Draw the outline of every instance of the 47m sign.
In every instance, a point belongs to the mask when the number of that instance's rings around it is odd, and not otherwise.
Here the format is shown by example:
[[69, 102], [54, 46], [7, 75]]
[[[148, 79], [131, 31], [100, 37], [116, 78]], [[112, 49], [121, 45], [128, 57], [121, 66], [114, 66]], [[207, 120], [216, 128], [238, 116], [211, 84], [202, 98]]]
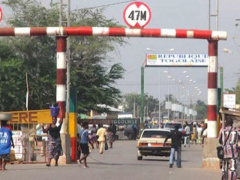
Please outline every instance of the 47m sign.
[[125, 9], [123, 15], [124, 20], [127, 25], [132, 28], [142, 28], [148, 24], [151, 18], [151, 12], [149, 7], [145, 4], [141, 2], [132, 2], [134, 3], [130, 3]]

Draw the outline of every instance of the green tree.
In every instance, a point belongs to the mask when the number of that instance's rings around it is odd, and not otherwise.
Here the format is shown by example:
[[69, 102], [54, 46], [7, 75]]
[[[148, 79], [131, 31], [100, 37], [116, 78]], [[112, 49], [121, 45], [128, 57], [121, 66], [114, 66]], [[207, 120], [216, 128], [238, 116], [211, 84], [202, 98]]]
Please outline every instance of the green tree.
[[[122, 100], [123, 106], [123, 108], [125, 112], [130, 112], [134, 114], [134, 104], [135, 106], [135, 112], [136, 117], [139, 117], [140, 115], [141, 99], [141, 95], [136, 93], [128, 93], [123, 96], [123, 102]], [[145, 112], [146, 117], [147, 115], [150, 116], [152, 112], [153, 112], [159, 109], [158, 108], [159, 103], [158, 99], [157, 99], [152, 96], [147, 95], [149, 94], [145, 94], [144, 96]]]
[[18, 109], [20, 105], [20, 108], [24, 109], [25, 103], [21, 103], [25, 101], [26, 89], [21, 88], [24, 87], [25, 85], [25, 77], [23, 71], [23, 61], [17, 61], [15, 60], [15, 56], [7, 45], [4, 44], [4, 41], [0, 41], [0, 55], [1, 53], [0, 62], [0, 84], [1, 82], [0, 89], [0, 101], [1, 101], [0, 105], [0, 109], [3, 111], [8, 111], [9, 109], [14, 110], [18, 110]]
[[199, 100], [197, 100], [195, 107], [194, 105], [194, 110], [197, 111], [197, 115], [196, 119], [199, 120], [203, 120], [207, 118], [207, 106], [203, 101]]
[[239, 104], [240, 104], [240, 77], [237, 82], [236, 87], [231, 88], [233, 89], [227, 89], [229, 88], [225, 89], [226, 94], [227, 93], [231, 93], [236, 94], [236, 103]]
[[[14, 97], [15, 103], [14, 109], [11, 104], [5, 104], [0, 110], [22, 110], [25, 106], [26, 83], [25, 82], [27, 71], [28, 77], [30, 94], [29, 101], [29, 109], [37, 109], [48, 108], [48, 104], [55, 101], [56, 67], [56, 42], [55, 37], [7, 37], [1, 38], [0, 49], [1, 69], [5, 70], [9, 63], [9, 58], [5, 55], [10, 48], [13, 55], [16, 55], [11, 58], [12, 62], [12, 71], [7, 72], [8, 79], [15, 79], [14, 72], [18, 72], [18, 79], [21, 83], [19, 84], [20, 92], [12, 83], [8, 89]], [[122, 37], [69, 37], [71, 40], [71, 59], [72, 63], [71, 72], [71, 84], [77, 89], [78, 97], [78, 111], [88, 111], [91, 109], [97, 109], [96, 104], [103, 104], [112, 105], [121, 98], [120, 91], [114, 87], [115, 80], [119, 79], [123, 77], [124, 70], [121, 64], [109, 64], [105, 63], [107, 58], [107, 53], [114, 50], [118, 45], [122, 46], [125, 43]], [[50, 7], [45, 7], [40, 4], [35, 3], [31, 0], [12, 0], [3, 2], [12, 12], [12, 18], [8, 20], [9, 25], [16, 27], [51, 27], [58, 26], [59, 12], [58, 4], [50, 3]], [[112, 19], [107, 19], [103, 15], [103, 10], [81, 10], [72, 12], [71, 26], [119, 26], [119, 24]], [[0, 78], [4, 80], [0, 82], [0, 96], [5, 98], [0, 98], [0, 105], [9, 101], [10, 95], [2, 93], [8, 90], [4, 85], [8, 80], [3, 78], [1, 73]], [[20, 72], [16, 71], [21, 68]]]

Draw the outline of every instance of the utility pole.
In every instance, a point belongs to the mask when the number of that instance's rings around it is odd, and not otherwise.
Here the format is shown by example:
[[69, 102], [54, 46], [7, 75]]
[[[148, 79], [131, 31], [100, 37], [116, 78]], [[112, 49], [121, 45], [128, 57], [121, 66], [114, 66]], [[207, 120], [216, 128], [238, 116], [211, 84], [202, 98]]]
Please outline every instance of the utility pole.
[[141, 128], [143, 128], [144, 118], [144, 66], [142, 66], [141, 69], [141, 117], [140, 118]]
[[[64, 124], [64, 132], [68, 134], [69, 132], [69, 109], [70, 91], [70, 40], [68, 36], [67, 41], [67, 83], [66, 81], [67, 86], [67, 90], [66, 95], [67, 93], [66, 106], [66, 120]], [[60, 0], [59, 13], [59, 26], [62, 27], [70, 27], [70, 0]]]
[[218, 99], [220, 99], [220, 103], [219, 103], [221, 108], [222, 104], [223, 90], [224, 86], [223, 79], [223, 68], [221, 65], [220, 70], [220, 90], [221, 88], [220, 92], [221, 90], [220, 95], [222, 96]]
[[[65, 162], [66, 164], [71, 162], [70, 152], [71, 146], [69, 131], [69, 120], [70, 100], [70, 39], [68, 36], [67, 41], [67, 55], [66, 60], [67, 58], [66, 71], [67, 80], [66, 84], [67, 88], [66, 93], [66, 118], [63, 123], [64, 127], [63, 128], [64, 131], [61, 137], [62, 139], [62, 143], [63, 151], [66, 157]], [[59, 26], [62, 27], [70, 27], [70, 9], [71, 11], [70, 4], [70, 0], [60, 0], [59, 9]]]
[[212, 14], [211, 11], [212, 13], [212, 8], [211, 10], [212, 5], [211, 1], [213, 0], [209, 0], [209, 30], [213, 29], [211, 27], [211, 17], [215, 17], [216, 27], [215, 26], [216, 30], [215, 28], [216, 32], [218, 30], [219, 22], [219, 0], [214, 0], [216, 1], [216, 5], [215, 6], [216, 10], [215, 13]]
[[161, 100], [160, 96], [161, 92], [161, 86], [160, 88], [161, 83], [160, 85], [161, 81], [161, 73], [160, 72], [161, 72], [159, 69], [159, 122], [158, 125], [160, 129], [161, 125], [161, 105], [160, 98]]
[[135, 96], [134, 98], [133, 111], [133, 117], [136, 118], [136, 111], [135, 104], [136, 106], [135, 100]]

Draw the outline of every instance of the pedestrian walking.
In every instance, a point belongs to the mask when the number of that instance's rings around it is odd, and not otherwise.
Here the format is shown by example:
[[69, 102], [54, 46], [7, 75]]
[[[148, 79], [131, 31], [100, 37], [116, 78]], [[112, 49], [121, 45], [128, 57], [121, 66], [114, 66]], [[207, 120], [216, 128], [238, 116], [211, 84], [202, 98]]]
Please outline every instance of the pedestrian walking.
[[81, 157], [78, 161], [79, 166], [81, 162], [84, 161], [84, 168], [85, 168], [89, 167], [87, 165], [87, 158], [89, 154], [89, 148], [88, 143], [90, 143], [92, 147], [92, 149], [94, 148], [92, 143], [89, 137], [88, 130], [88, 122], [83, 122], [82, 126], [83, 126], [84, 129], [80, 130], [81, 131], [77, 134], [79, 134], [80, 142], [80, 146], [78, 148], [81, 152], [83, 154], [82, 159]]
[[149, 127], [149, 125], [147, 119], [144, 123], [144, 129], [148, 129]]
[[204, 125], [204, 127], [202, 131], [202, 146], [204, 146], [204, 142], [205, 138], [207, 138], [208, 127], [207, 129], [208, 125], [206, 122]]
[[79, 132], [83, 129], [82, 124], [83, 123], [79, 120], [78, 119], [77, 126], [77, 160], [79, 160], [81, 156], [81, 151], [78, 147], [80, 146], [80, 138], [78, 132]]
[[103, 154], [103, 151], [104, 145], [106, 141], [107, 131], [103, 126], [104, 125], [100, 123], [99, 126], [99, 130], [98, 128], [97, 134], [99, 145], [99, 150], [100, 154]]
[[202, 127], [202, 123], [198, 125], [197, 128], [197, 144], [202, 144], [202, 134], [201, 133], [203, 128]]
[[0, 170], [3, 170], [1, 171], [7, 170], [6, 167], [7, 162], [10, 162], [10, 158], [11, 146], [12, 145], [14, 149], [14, 143], [12, 137], [12, 131], [8, 128], [7, 127], [7, 122], [6, 120], [2, 121], [4, 120], [1, 121], [0, 136]]
[[166, 138], [164, 142], [164, 146], [165, 146], [168, 139], [171, 138], [171, 152], [169, 162], [169, 167], [172, 168], [173, 166], [175, 155], [175, 151], [177, 151], [177, 167], [180, 168], [182, 167], [181, 162], [181, 140], [183, 136], [188, 136], [189, 138], [190, 134], [185, 134], [181, 132], [178, 129], [180, 128], [177, 126], [175, 126], [175, 130], [172, 131]]
[[238, 132], [238, 128], [234, 127], [233, 126], [233, 118], [228, 115], [227, 117], [226, 115], [226, 125], [223, 130], [223, 128], [222, 128], [219, 135], [219, 143], [223, 145], [224, 154], [222, 168], [223, 173], [222, 178], [222, 179], [227, 180], [236, 180], [237, 178], [237, 173], [236, 169], [237, 169], [238, 162], [237, 157], [238, 159], [238, 136], [239, 136]]
[[118, 139], [117, 138], [117, 134], [116, 136], [117, 130], [117, 126], [113, 123], [112, 127], [113, 125], [113, 132], [114, 140]]
[[114, 128], [112, 123], [110, 123], [108, 129], [107, 130], [107, 134], [109, 143], [109, 147], [112, 148], [113, 146], [113, 142], [115, 141], [114, 136]]
[[197, 132], [197, 128], [195, 123], [193, 126], [193, 128], [191, 136], [191, 140], [193, 144], [195, 142], [196, 145], [197, 143], [197, 134], [198, 136]]
[[[96, 124], [93, 124], [93, 129], [91, 131], [91, 140], [92, 144], [94, 145], [95, 142], [96, 144], [96, 148], [98, 148], [97, 139], [96, 132], [97, 134], [97, 129]], [[93, 148], [95, 147], [93, 146]]]
[[[185, 148], [188, 144], [188, 147], [190, 147], [190, 136], [186, 136], [185, 138], [184, 136], [184, 146]], [[190, 135], [190, 128], [188, 123], [186, 120], [185, 125], [185, 129], [184, 127], [185, 133], [186, 135]]]
[[43, 124], [41, 124], [42, 130], [44, 133], [48, 133], [48, 163], [45, 165], [48, 167], [52, 166], [51, 165], [51, 160], [54, 159], [55, 159], [55, 166], [58, 166], [58, 162], [59, 156], [63, 155], [61, 143], [60, 132], [62, 125], [62, 123], [63, 119], [61, 115], [57, 126], [57, 118], [58, 117], [54, 116], [52, 118], [52, 123], [47, 125], [48, 126], [44, 127]]
[[136, 124], [134, 123], [132, 126], [133, 136], [133, 140], [136, 140], [137, 136], [137, 133], [138, 129]]

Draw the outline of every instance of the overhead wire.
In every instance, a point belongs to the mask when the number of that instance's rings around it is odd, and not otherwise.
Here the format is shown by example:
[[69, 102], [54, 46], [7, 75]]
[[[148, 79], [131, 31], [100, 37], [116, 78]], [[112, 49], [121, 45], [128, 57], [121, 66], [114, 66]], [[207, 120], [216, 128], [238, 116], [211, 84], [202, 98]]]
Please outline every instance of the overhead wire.
[[135, 1], [137, 0], [129, 0], [127, 1], [119, 2], [106, 4], [104, 5], [95, 6], [86, 8], [82, 8], [73, 10], [71, 11], [77, 11], [83, 9], [90, 9], [103, 8], [112, 6], [126, 3]]

